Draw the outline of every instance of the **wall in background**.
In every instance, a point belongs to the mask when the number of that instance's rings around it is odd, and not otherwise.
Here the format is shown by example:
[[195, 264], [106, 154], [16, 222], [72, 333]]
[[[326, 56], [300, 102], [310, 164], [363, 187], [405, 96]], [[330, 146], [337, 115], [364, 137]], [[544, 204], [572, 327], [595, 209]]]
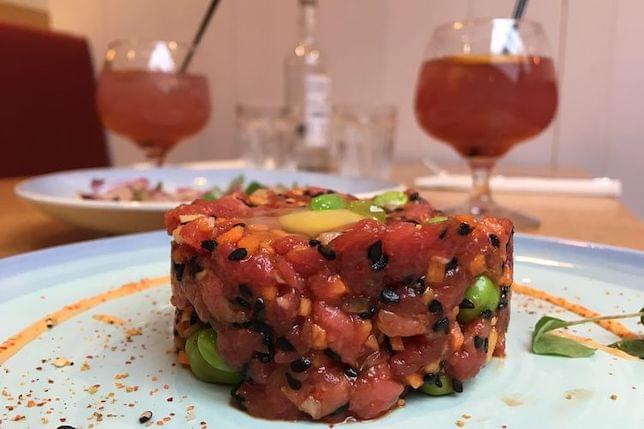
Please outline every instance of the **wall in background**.
[[[644, 50], [637, 46], [644, 33], [636, 18], [644, 13], [644, 4], [637, 0], [542, 0], [530, 2], [527, 17], [542, 22], [550, 39], [554, 58], [559, 59], [561, 99], [557, 123], [539, 137], [516, 148], [507, 158], [507, 163], [579, 167], [597, 175], [615, 175], [624, 181], [627, 201], [640, 215], [644, 215], [644, 192], [640, 188], [644, 154], [640, 141], [644, 136], [644, 121], [638, 119], [644, 108], [644, 96], [639, 76], [644, 62]], [[424, 136], [414, 120], [412, 106], [416, 77], [426, 43], [433, 28], [440, 23], [469, 16], [508, 16], [514, 0], [320, 0], [320, 36], [333, 80], [334, 102], [391, 103], [398, 106], [400, 114], [396, 153], [399, 158], [416, 158], [427, 155], [439, 161], [456, 161], [457, 157], [449, 148]], [[194, 63], [194, 69], [209, 76], [214, 107], [212, 121], [203, 133], [177, 148], [169, 158], [174, 161], [231, 157], [239, 153], [234, 143], [234, 106], [238, 103], [280, 103], [282, 95], [282, 59], [296, 41], [296, 0], [223, 0]], [[127, 37], [190, 39], [207, 5], [208, 0], [112, 0], [108, 1], [48, 0], [53, 28], [86, 35], [91, 40], [98, 70], [108, 40]], [[117, 165], [140, 160], [142, 155], [122, 138], [110, 136], [113, 158]]]

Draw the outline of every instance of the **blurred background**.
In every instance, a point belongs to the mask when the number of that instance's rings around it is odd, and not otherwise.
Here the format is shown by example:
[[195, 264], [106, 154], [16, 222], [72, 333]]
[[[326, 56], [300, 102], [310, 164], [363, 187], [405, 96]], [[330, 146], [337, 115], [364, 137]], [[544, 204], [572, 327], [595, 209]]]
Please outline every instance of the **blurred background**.
[[[549, 39], [559, 75], [560, 97], [558, 116], [551, 127], [528, 144], [517, 145], [503, 161], [515, 165], [534, 165], [549, 168], [580, 168], [595, 176], [609, 176], [621, 179], [624, 184], [624, 200], [640, 217], [644, 216], [644, 191], [641, 186], [641, 170], [644, 165], [644, 87], [641, 83], [644, 55], [642, 47], [644, 4], [641, 0], [541, 0], [531, 2], [527, 17], [542, 23]], [[435, 141], [430, 144], [414, 118], [413, 101], [418, 71], [429, 35], [436, 25], [465, 17], [484, 16], [508, 16], [514, 2], [510, 0], [321, 0], [319, 7], [319, 37], [333, 85], [333, 103], [389, 103], [398, 107], [398, 126], [395, 138], [395, 158], [403, 160], [428, 156], [439, 163], [459, 163], [459, 157], [451, 148]], [[236, 0], [222, 2], [190, 68], [209, 77], [213, 116], [204, 131], [172, 151], [168, 160], [172, 162], [238, 157], [239, 149], [235, 143], [235, 108], [236, 104], [281, 103], [283, 95], [283, 60], [297, 40], [297, 2], [293, 0]], [[190, 40], [208, 4], [207, 0], [13, 0], [0, 2], [0, 19], [85, 36], [90, 44], [95, 70], [99, 71], [108, 41], [125, 37]], [[124, 138], [108, 133], [110, 155], [114, 166], [143, 160], [143, 154]]]

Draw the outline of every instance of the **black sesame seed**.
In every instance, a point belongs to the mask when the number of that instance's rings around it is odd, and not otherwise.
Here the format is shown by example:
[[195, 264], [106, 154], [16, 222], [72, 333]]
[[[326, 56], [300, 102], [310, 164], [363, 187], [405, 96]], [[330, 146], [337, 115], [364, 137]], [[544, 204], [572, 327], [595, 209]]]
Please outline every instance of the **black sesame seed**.
[[468, 224], [464, 222], [461, 222], [457, 230], [458, 234], [463, 236], [468, 235], [471, 231], [471, 226]]
[[445, 368], [447, 364], [447, 361], [445, 360], [441, 360], [439, 363], [439, 367], [441, 370]]
[[344, 374], [349, 378], [357, 378], [358, 374], [357, 370], [356, 369], [352, 367], [347, 365], [344, 369]]
[[195, 275], [203, 270], [203, 268], [199, 262], [198, 258], [195, 256], [196, 257], [192, 257], [188, 263], [188, 267], [190, 275], [195, 276]]
[[194, 311], [191, 313], [190, 320], [190, 324], [191, 326], [196, 324], [196, 323], [200, 321], [200, 320], [196, 311]]
[[418, 192], [412, 192], [409, 196], [409, 201], [414, 201], [418, 200], [420, 196]]
[[441, 378], [437, 376], [434, 380], [434, 385], [439, 388], [442, 388], [443, 386], [443, 384]]
[[384, 254], [383, 254], [379, 260], [376, 263], [372, 264], [371, 268], [375, 271], [380, 271], [387, 267], [388, 261], [388, 256]]
[[484, 345], [485, 339], [479, 336], [474, 336], [473, 341], [475, 348], [478, 349], [482, 348]]
[[487, 353], [489, 348], [489, 338], [486, 337], [483, 344], [484, 352]]
[[439, 319], [433, 324], [432, 328], [434, 332], [438, 332], [443, 331], [446, 335], [449, 331], [449, 321], [447, 317], [443, 317]]
[[139, 417], [138, 421], [142, 424], [147, 422], [152, 419], [152, 415], [153, 415], [151, 411], [144, 411]]
[[400, 212], [404, 211], [404, 208], [402, 207], [397, 207], [392, 211], [396, 212]]
[[75, 429], [75, 427], [68, 425], [60, 425], [62, 426], [58, 426], [57, 429]]
[[235, 299], [235, 302], [240, 306], [247, 309], [250, 309], [251, 307], [250, 303], [241, 297], [239, 296], [238, 295]]
[[388, 288], [384, 288], [381, 292], [380, 297], [382, 301], [387, 303], [396, 304], [400, 302], [400, 296], [394, 291]]
[[287, 383], [292, 390], [298, 390], [302, 387], [302, 383], [291, 375], [288, 371], [285, 375], [286, 377]]
[[489, 236], [489, 240], [493, 247], [498, 248], [500, 247], [500, 241], [498, 237], [494, 234], [490, 234]]
[[294, 346], [292, 344], [289, 340], [284, 337], [279, 337], [276, 339], [276, 343], [278, 347], [279, 348], [285, 352], [290, 352], [295, 350]]
[[481, 312], [481, 317], [484, 319], [490, 319], [492, 318], [494, 314], [491, 310], [487, 309], [486, 309]]
[[359, 313], [358, 316], [363, 319], [370, 319], [375, 315], [377, 311], [377, 307], [373, 305], [371, 306], [370, 306], [368, 310], [364, 312]]
[[308, 245], [312, 247], [315, 247], [321, 244], [322, 243], [318, 240], [314, 239], [310, 239], [308, 242]]
[[262, 352], [255, 352], [254, 355], [255, 359], [256, 358], [262, 363], [266, 364], [271, 362], [272, 358], [271, 354]]
[[426, 279], [425, 276], [420, 276], [416, 281], [413, 287], [415, 291], [418, 295], [420, 295], [424, 294], [427, 289]]
[[329, 415], [333, 416], [336, 416], [341, 414], [345, 412], [349, 409], [349, 402], [346, 403], [335, 410]]
[[507, 301], [500, 301], [497, 307], [497, 310], [501, 310], [506, 307], [507, 307], [508, 303]]
[[336, 352], [333, 350], [329, 348], [325, 348], [324, 351], [325, 355], [331, 359], [337, 361], [341, 361], [342, 359], [340, 355]]
[[434, 383], [435, 379], [437, 378], [437, 374], [433, 373], [427, 373], [423, 378], [424, 382], [427, 383]]
[[245, 227], [246, 225], [246, 224], [242, 222], [238, 223], [237, 223], [232, 226], [234, 227], [238, 226]]
[[390, 341], [389, 337], [385, 336], [383, 342], [383, 346], [386, 352], [390, 355], [392, 355], [394, 352], [392, 347]]
[[455, 272], [458, 267], [458, 260], [455, 256], [446, 264], [445, 269], [445, 271], [447, 276], [451, 276], [456, 273]]
[[452, 386], [454, 391], [458, 393], [462, 393], [463, 391], [463, 385], [461, 381], [453, 378], [452, 381]]
[[321, 244], [320, 243], [317, 247], [318, 252], [326, 259], [329, 260], [335, 260], [336, 258], [336, 254], [329, 246]]
[[368, 249], [367, 254], [368, 259], [373, 263], [371, 264], [375, 264], [379, 262], [383, 255], [382, 250], [382, 242], [381, 240], [377, 240], [377, 241], [370, 245]]
[[431, 313], [442, 313], [443, 309], [442, 305], [438, 300], [434, 299], [428, 304], [428, 308]]
[[311, 361], [309, 358], [305, 357], [300, 357], [290, 363], [290, 368], [293, 372], [300, 373], [304, 372], [305, 371], [311, 367]]
[[263, 298], [259, 297], [261, 298], [257, 298], [254, 304], [254, 308], [253, 309], [255, 313], [255, 317], [259, 318], [257, 319], [262, 319], [264, 315], [263, 313], [265, 309], [265, 304]]
[[252, 297], [253, 295], [253, 293], [249, 286], [245, 284], [239, 284], [239, 286], [238, 286], [240, 294], [246, 297]]
[[217, 242], [214, 240], [203, 240], [205, 241], [201, 241], [201, 247], [206, 250], [211, 252], [215, 250], [217, 246]]
[[475, 304], [469, 299], [467, 298], [463, 298], [463, 299], [459, 305], [459, 308], [462, 309], [473, 309], [475, 308]]
[[248, 254], [247, 250], [244, 248], [237, 248], [231, 252], [228, 256], [229, 261], [240, 261], [244, 259]]
[[178, 281], [182, 281], [183, 276], [185, 269], [185, 264], [181, 263], [173, 263], [174, 273], [175, 271], [175, 276]]
[[439, 239], [441, 239], [441, 240], [445, 238], [447, 234], [448, 230], [447, 229], [443, 229], [439, 235]]

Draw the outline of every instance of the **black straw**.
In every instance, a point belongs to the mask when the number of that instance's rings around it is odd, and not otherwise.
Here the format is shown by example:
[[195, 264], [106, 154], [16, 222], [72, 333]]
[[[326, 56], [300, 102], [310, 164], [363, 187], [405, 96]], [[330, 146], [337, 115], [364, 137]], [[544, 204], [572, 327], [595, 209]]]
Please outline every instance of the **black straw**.
[[189, 66], [192, 59], [196, 51], [212, 17], [220, 1], [221, 0], [212, 0], [209, 6], [193, 39], [192, 43], [186, 56], [180, 67], [180, 72], [185, 72]]
[[520, 20], [525, 12], [525, 10], [527, 6], [528, 0], [517, 0], [512, 14], [512, 18], [516, 20]]

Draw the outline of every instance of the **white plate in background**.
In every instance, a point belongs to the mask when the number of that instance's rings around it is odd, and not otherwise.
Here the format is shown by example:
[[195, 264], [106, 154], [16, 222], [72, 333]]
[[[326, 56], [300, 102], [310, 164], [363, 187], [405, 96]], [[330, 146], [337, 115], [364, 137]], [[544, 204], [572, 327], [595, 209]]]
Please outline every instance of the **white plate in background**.
[[75, 170], [48, 174], [24, 180], [16, 186], [15, 191], [18, 196], [31, 203], [47, 214], [69, 223], [83, 228], [113, 233], [127, 233], [153, 230], [163, 228], [163, 214], [180, 203], [172, 202], [100, 201], [79, 198], [81, 193], [90, 191], [90, 184], [93, 179], [103, 179], [107, 188], [120, 183], [144, 177], [155, 183], [160, 180], [168, 191], [178, 187], [191, 187], [206, 191], [216, 185], [224, 188], [238, 175], [243, 175], [247, 182], [256, 181], [270, 186], [279, 184], [289, 186], [294, 184], [323, 187], [351, 194], [362, 194], [375, 193], [396, 187], [394, 183], [389, 181], [306, 172], [279, 170], [260, 170], [244, 168], [224, 169], [205, 169], [167, 167], [163, 168], [104, 168]]

